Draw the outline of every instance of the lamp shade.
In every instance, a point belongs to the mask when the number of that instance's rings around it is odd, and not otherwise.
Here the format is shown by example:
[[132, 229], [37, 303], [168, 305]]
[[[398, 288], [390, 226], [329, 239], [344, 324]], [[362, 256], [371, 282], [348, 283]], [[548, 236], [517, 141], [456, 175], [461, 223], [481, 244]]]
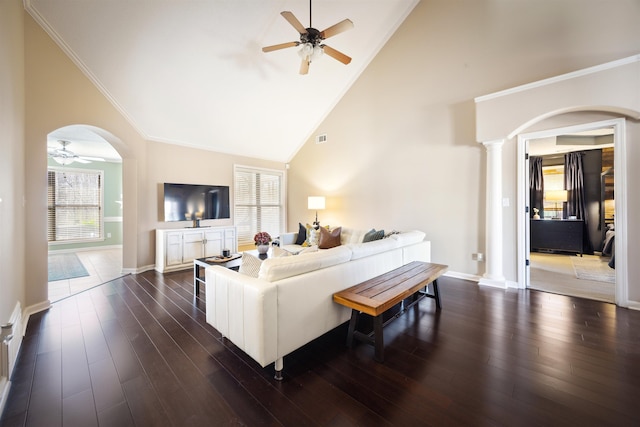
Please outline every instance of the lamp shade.
[[545, 200], [551, 202], [566, 202], [568, 199], [568, 194], [567, 190], [550, 190], [545, 192]]
[[308, 199], [308, 209], [313, 210], [320, 210], [325, 209], [325, 197], [323, 196], [309, 196]]

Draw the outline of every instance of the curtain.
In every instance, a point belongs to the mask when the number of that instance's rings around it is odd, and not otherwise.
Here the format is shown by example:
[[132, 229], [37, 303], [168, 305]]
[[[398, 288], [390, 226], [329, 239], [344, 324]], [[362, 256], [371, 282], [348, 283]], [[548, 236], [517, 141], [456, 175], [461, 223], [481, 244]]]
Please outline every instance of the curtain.
[[544, 195], [544, 182], [542, 168], [542, 157], [532, 156], [529, 160], [529, 170], [530, 198], [530, 218], [535, 214], [534, 209], [535, 208], [539, 209], [539, 214], [542, 219], [544, 215], [543, 199]]
[[593, 253], [593, 249], [589, 235], [588, 218], [586, 207], [584, 183], [584, 172], [581, 152], [571, 152], [565, 154], [565, 163], [564, 172], [565, 188], [568, 192], [568, 199], [566, 206], [565, 218], [575, 215], [577, 219], [583, 219], [585, 239], [583, 240], [584, 252], [589, 253]]

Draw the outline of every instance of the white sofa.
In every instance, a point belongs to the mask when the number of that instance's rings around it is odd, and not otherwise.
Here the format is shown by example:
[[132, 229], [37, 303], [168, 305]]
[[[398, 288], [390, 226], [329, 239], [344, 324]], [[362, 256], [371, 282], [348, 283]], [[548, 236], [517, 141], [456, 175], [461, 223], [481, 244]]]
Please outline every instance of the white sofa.
[[253, 277], [219, 266], [206, 267], [206, 321], [263, 367], [275, 362], [276, 379], [282, 379], [283, 357], [348, 320], [350, 316], [350, 310], [333, 302], [334, 293], [399, 267], [412, 261], [430, 261], [430, 242], [424, 240], [425, 234], [420, 231], [412, 231], [395, 234], [383, 239], [365, 243], [355, 242], [363, 233], [343, 228], [342, 244], [334, 248], [284, 257], [268, 258], [261, 263], [258, 277]]

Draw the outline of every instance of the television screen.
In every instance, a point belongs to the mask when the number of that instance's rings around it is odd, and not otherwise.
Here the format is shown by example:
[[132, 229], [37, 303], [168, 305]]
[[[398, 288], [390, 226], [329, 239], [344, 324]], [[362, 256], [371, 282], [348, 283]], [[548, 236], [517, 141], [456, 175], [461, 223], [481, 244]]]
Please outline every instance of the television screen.
[[198, 219], [226, 219], [230, 218], [229, 192], [229, 186], [223, 186], [182, 184], [164, 183], [164, 221], [188, 221]]

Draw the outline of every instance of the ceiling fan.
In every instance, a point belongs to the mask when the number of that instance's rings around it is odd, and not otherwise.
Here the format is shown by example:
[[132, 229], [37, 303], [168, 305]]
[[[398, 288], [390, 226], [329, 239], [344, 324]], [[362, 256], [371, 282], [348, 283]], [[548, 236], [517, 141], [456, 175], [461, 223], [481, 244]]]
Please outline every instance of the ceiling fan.
[[63, 148], [48, 149], [48, 156], [59, 164], [64, 166], [76, 162], [85, 164], [90, 163], [93, 161], [105, 161], [103, 158], [95, 157], [80, 156], [71, 151], [66, 148], [70, 143], [70, 141], [62, 140], [58, 140], [62, 147]]
[[300, 34], [300, 41], [294, 41], [265, 47], [261, 48], [264, 53], [291, 47], [302, 46], [299, 53], [302, 58], [300, 73], [304, 75], [308, 73], [310, 63], [324, 53], [341, 62], [346, 65], [352, 61], [350, 57], [322, 43], [326, 39], [353, 28], [354, 24], [351, 20], [346, 19], [321, 31], [312, 27], [311, 0], [310, 1], [309, 28], [305, 28], [295, 16], [289, 11], [284, 11], [280, 13]]

